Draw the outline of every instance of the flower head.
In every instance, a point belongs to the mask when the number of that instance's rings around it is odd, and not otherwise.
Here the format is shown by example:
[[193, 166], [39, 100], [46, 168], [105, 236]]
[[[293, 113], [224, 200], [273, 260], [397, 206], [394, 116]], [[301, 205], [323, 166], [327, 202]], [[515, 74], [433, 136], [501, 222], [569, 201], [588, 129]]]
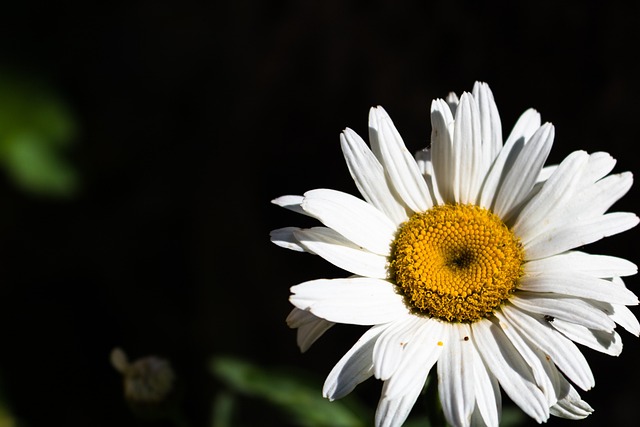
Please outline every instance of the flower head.
[[315, 218], [324, 225], [307, 229], [289, 227], [272, 231], [271, 238], [277, 245], [318, 255], [353, 275], [347, 278], [314, 280], [291, 287], [293, 309], [286, 321], [297, 330], [298, 344], [303, 352], [335, 323], [371, 326], [330, 372], [323, 389], [328, 399], [339, 399], [372, 375], [385, 382], [376, 414], [376, 426], [399, 426], [405, 421], [434, 365], [438, 378], [438, 389], [445, 417], [452, 426], [499, 425], [502, 388], [514, 403], [539, 423], [553, 415], [580, 420], [593, 411], [573, 387], [588, 391], [595, 383], [589, 366], [576, 343], [615, 356], [623, 350], [616, 324], [638, 337], [640, 325], [627, 306], [639, 303], [637, 297], [627, 289], [620, 277], [636, 274], [638, 267], [623, 258], [585, 253], [577, 248], [635, 227], [639, 219], [632, 213], [606, 211], [631, 188], [631, 173], [610, 174], [616, 162], [608, 153], [575, 151], [556, 166], [544, 166], [554, 138], [554, 128], [533, 109], [524, 111], [504, 143], [500, 119], [491, 91], [485, 83], [475, 83], [472, 93], [435, 100], [431, 106], [431, 146], [412, 157], [388, 115], [381, 107], [371, 109], [369, 119], [370, 148], [354, 131], [345, 128], [340, 139], [346, 162], [363, 199], [338, 191], [318, 188], [299, 196], [283, 196], [272, 202]]

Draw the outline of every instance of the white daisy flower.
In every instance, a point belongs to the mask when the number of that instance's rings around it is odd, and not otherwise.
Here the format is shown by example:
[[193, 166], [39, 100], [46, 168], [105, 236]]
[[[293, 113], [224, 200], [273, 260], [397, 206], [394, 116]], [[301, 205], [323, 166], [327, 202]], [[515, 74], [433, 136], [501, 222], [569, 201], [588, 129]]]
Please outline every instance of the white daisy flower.
[[476, 82], [472, 92], [431, 103], [431, 147], [412, 156], [386, 112], [380, 107], [371, 109], [369, 119], [370, 148], [353, 130], [346, 128], [340, 138], [347, 166], [364, 200], [336, 190], [316, 189], [299, 196], [282, 196], [272, 202], [317, 219], [324, 225], [307, 229], [290, 227], [272, 231], [272, 242], [286, 248], [316, 254], [353, 275], [345, 278], [312, 280], [292, 287], [290, 300], [295, 307], [286, 321], [297, 331], [298, 344], [303, 352], [335, 323], [371, 326], [328, 374], [322, 393], [331, 400], [345, 396], [358, 384], [372, 376], [385, 381], [376, 414], [376, 426], [399, 426], [405, 421], [433, 367], [437, 373], [439, 394], [445, 417], [452, 426], [499, 425], [501, 409], [501, 388], [514, 403], [538, 422], [545, 422], [550, 415], [579, 420], [593, 411], [573, 387], [588, 391], [594, 384], [593, 373], [576, 343], [615, 356], [623, 350], [616, 323], [638, 337], [640, 325], [627, 306], [638, 304], [638, 298], [626, 288], [620, 277], [636, 274], [637, 266], [622, 258], [584, 253], [580, 247], [636, 226], [639, 217], [629, 212], [605, 213], [633, 185], [631, 172], [609, 175], [616, 161], [607, 153], [574, 151], [557, 166], [543, 167], [554, 139], [554, 126], [541, 123], [540, 114], [532, 109], [524, 112], [503, 144], [499, 115], [489, 86]]

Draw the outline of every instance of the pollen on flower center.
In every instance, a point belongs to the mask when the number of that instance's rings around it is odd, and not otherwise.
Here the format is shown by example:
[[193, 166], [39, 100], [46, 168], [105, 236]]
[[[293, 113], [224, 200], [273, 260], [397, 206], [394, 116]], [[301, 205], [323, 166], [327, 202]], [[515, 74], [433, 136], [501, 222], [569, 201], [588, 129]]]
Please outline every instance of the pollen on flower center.
[[441, 205], [424, 212], [417, 213], [399, 227], [390, 258], [390, 275], [405, 296], [407, 303], [416, 313], [452, 322], [474, 322], [491, 315], [495, 309], [507, 300], [514, 291], [523, 272], [524, 255], [521, 244], [499, 217], [487, 210], [474, 205]]

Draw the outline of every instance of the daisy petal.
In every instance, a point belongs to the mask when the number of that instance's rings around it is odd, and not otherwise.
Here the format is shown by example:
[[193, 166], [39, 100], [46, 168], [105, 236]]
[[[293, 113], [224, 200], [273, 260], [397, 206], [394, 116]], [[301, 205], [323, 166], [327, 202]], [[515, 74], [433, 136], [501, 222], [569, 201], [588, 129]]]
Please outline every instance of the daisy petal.
[[488, 85], [482, 82], [476, 82], [473, 87], [472, 94], [478, 105], [480, 118], [483, 159], [483, 168], [485, 174], [502, 148], [502, 127], [498, 110], [492, 93]]
[[[273, 230], [270, 233], [271, 242], [272, 242], [278, 246], [288, 249], [300, 252], [306, 252], [305, 248], [300, 245], [298, 241], [295, 237], [294, 232], [301, 229], [298, 227], [287, 227], [279, 229]], [[306, 251], [312, 253], [312, 251]]]
[[501, 394], [498, 381], [489, 371], [475, 347], [474, 345], [472, 349], [474, 364], [473, 368], [475, 391], [476, 403], [477, 409], [472, 416], [472, 425], [476, 425], [480, 424], [480, 420], [475, 422], [475, 415], [479, 415], [483, 424], [489, 427], [498, 427], [500, 422], [501, 406], [502, 408], [501, 398]]
[[431, 149], [425, 148], [415, 153], [416, 162], [427, 183], [430, 193], [430, 195], [435, 205], [442, 205], [444, 202], [439, 189], [438, 184], [435, 178], [435, 173], [433, 167], [433, 163], [431, 160]]
[[297, 329], [297, 343], [302, 353], [306, 352], [315, 341], [319, 338], [330, 328], [336, 323], [330, 322], [317, 317], [311, 313], [294, 307], [287, 318], [286, 321], [289, 327]]
[[519, 292], [510, 299], [511, 303], [522, 310], [572, 322], [590, 328], [602, 331], [612, 331], [615, 327], [615, 322], [608, 317], [604, 312], [595, 308], [587, 302], [578, 298], [573, 298], [559, 297], [554, 294], [534, 293], [524, 292]]
[[593, 184], [583, 185], [585, 168], [587, 164], [583, 161], [581, 169], [567, 170], [561, 167], [568, 162], [565, 160], [560, 166], [555, 174], [545, 184], [542, 189], [519, 214], [519, 219], [513, 227], [515, 233], [522, 237], [522, 242], [525, 246], [532, 240], [541, 235], [552, 233], [556, 233], [558, 229], [564, 228], [568, 218], [573, 222], [587, 221], [599, 218], [617, 201], [629, 191], [633, 180], [631, 173], [626, 173], [608, 176]]
[[453, 116], [449, 107], [445, 101], [439, 99], [433, 101], [431, 107], [431, 123], [432, 127], [431, 138], [432, 160], [434, 172], [435, 180], [443, 201], [449, 203], [455, 203], [454, 189], [455, 169], [449, 166], [453, 163], [453, 156], [451, 136], [449, 129], [449, 125], [453, 123]]
[[368, 278], [349, 278], [347, 279], [322, 279], [305, 282], [292, 287], [290, 301], [296, 307], [302, 310], [308, 310], [316, 316], [333, 322], [340, 323], [363, 325], [370, 325], [386, 323], [399, 318], [408, 313], [403, 297], [395, 291], [394, 285], [383, 280]]
[[613, 356], [618, 356], [622, 351], [622, 342], [620, 336], [613, 330], [609, 332], [589, 329], [581, 325], [559, 319], [555, 319], [549, 323], [552, 327], [560, 332], [568, 338], [577, 343], [588, 347], [594, 350]]
[[555, 404], [558, 398], [557, 389], [560, 382], [559, 378], [561, 375], [556, 367], [549, 357], [528, 339], [518, 332], [517, 328], [498, 310], [496, 316], [503, 331], [513, 345], [531, 369], [533, 376], [538, 387], [546, 397], [549, 406]]
[[595, 152], [590, 155], [588, 168], [584, 178], [586, 182], [591, 183], [595, 182], [604, 177], [612, 171], [617, 161], [608, 153], [604, 152]]
[[513, 129], [510, 135], [494, 161], [492, 166], [485, 179], [482, 189], [479, 205], [485, 208], [490, 209], [493, 205], [496, 196], [504, 180], [506, 171], [506, 165], [511, 164], [513, 159], [517, 157], [525, 144], [540, 126], [541, 122], [539, 113], [533, 109], [529, 109], [522, 114]]
[[577, 385], [584, 390], [590, 389], [594, 384], [594, 378], [590, 368], [585, 358], [573, 342], [562, 335], [549, 326], [545, 321], [523, 312], [511, 305], [502, 306], [502, 312], [509, 321], [513, 325], [517, 328], [520, 334], [524, 336], [540, 349], [545, 352], [564, 374]]
[[387, 381], [396, 370], [400, 363], [405, 353], [405, 347], [413, 338], [423, 320], [415, 316], [409, 315], [404, 319], [397, 320], [384, 331], [376, 342], [373, 353], [374, 367], [374, 374], [376, 378]]
[[575, 271], [590, 275], [594, 277], [604, 278], [633, 275], [637, 273], [637, 266], [633, 263], [625, 259], [612, 256], [588, 254], [580, 251], [570, 251], [549, 257], [527, 262], [525, 266], [527, 274], [534, 275], [542, 273]]
[[412, 341], [408, 343], [400, 365], [394, 375], [384, 384], [380, 401], [376, 412], [375, 423], [376, 427], [387, 426], [400, 426], [406, 419], [423, 387], [429, 372], [438, 359], [442, 350], [442, 337], [446, 332], [441, 323], [433, 320], [427, 320], [421, 324]]
[[619, 174], [611, 175], [604, 178], [593, 184], [586, 186], [576, 193], [569, 204], [564, 208], [564, 213], [560, 213], [557, 217], [561, 219], [566, 217], [560, 215], [568, 215], [572, 217], [589, 218], [600, 216], [606, 212], [611, 206], [625, 195], [631, 187], [633, 182], [633, 175], [629, 172], [625, 172]]
[[449, 424], [456, 426], [470, 426], [470, 418], [475, 406], [475, 387], [473, 370], [474, 366], [473, 353], [471, 349], [473, 345], [469, 338], [470, 334], [469, 325], [463, 323], [456, 325], [450, 325], [447, 339], [437, 365], [439, 393], [444, 414]]
[[383, 396], [391, 399], [395, 399], [404, 394], [406, 389], [412, 385], [416, 381], [424, 383], [429, 372], [440, 356], [446, 340], [446, 325], [441, 322], [436, 320], [429, 319], [422, 322], [411, 341], [405, 347], [405, 353], [395, 373], [389, 380], [385, 382], [385, 387], [383, 391]]
[[472, 330], [473, 339], [477, 349], [490, 372], [496, 377], [507, 395], [527, 414], [541, 424], [549, 418], [547, 398], [537, 386], [529, 367], [499, 327], [487, 319], [474, 323]]
[[640, 336], [640, 324], [634, 314], [626, 306], [617, 304], [612, 304], [614, 312], [610, 314], [610, 318], [630, 333], [636, 336]]
[[389, 254], [390, 247], [396, 228], [395, 224], [381, 212], [368, 203], [349, 194], [329, 189], [318, 189], [307, 192], [301, 205], [305, 212], [321, 221], [324, 225], [335, 230], [354, 243], [363, 247], [372, 252], [385, 256]]
[[456, 93], [452, 91], [453, 92], [449, 92], [446, 98], [446, 102], [450, 109], [453, 115], [455, 115], [457, 107], [459, 103], [459, 99]]
[[356, 134], [352, 129], [347, 128], [340, 136], [341, 147], [348, 167], [351, 175], [358, 189], [365, 199], [374, 206], [387, 215], [395, 224], [399, 224], [405, 220], [407, 215], [405, 209], [393, 194], [386, 181], [384, 169], [378, 160], [360, 136]]
[[307, 215], [305, 211], [299, 206], [302, 202], [303, 198], [302, 196], [290, 195], [285, 195], [287, 196], [282, 196], [272, 200], [272, 203], [285, 208], [301, 214]]
[[598, 278], [579, 272], [572, 271], [562, 272], [558, 271], [549, 273], [542, 273], [534, 275], [525, 275], [522, 279], [519, 285], [519, 289], [526, 291], [537, 292], [548, 292], [567, 295], [581, 298], [585, 298], [617, 304], [630, 305], [637, 305], [638, 299], [632, 292], [625, 288], [612, 285], [610, 281]]
[[566, 395], [553, 406], [550, 409], [550, 413], [555, 416], [567, 419], [574, 420], [584, 419], [593, 412], [593, 408], [588, 403], [584, 401], [573, 387], [565, 380], [568, 391]]
[[518, 156], [514, 160], [512, 165], [505, 165], [505, 167], [510, 166], [505, 171], [504, 181], [496, 197], [493, 211], [506, 222], [509, 218], [511, 211], [521, 203], [529, 193], [535, 184], [549, 153], [554, 139], [554, 127], [548, 123], [539, 128], [524, 146]]
[[375, 153], [385, 168], [395, 190], [408, 207], [415, 212], [425, 211], [433, 205], [429, 195], [429, 191], [425, 181], [417, 166], [415, 159], [407, 149], [401, 137], [387, 113], [382, 107], [371, 108], [369, 119], [370, 142]]
[[538, 235], [531, 241], [524, 245], [525, 252], [529, 261], [558, 254], [574, 248], [592, 243], [606, 237], [620, 233], [634, 227], [638, 224], [638, 218], [635, 214], [623, 212], [614, 212], [595, 218], [579, 221], [574, 218], [569, 222], [565, 223]]
[[478, 109], [472, 95], [468, 93], [463, 93], [460, 99], [455, 118], [452, 149], [453, 155], [453, 163], [449, 165], [454, 168], [454, 184], [453, 189], [455, 202], [464, 204], [475, 203], [484, 175], [482, 145], [482, 137]]
[[354, 274], [366, 277], [370, 277], [383, 279], [387, 277], [386, 257], [369, 252], [354, 244], [335, 231], [325, 227], [313, 227], [315, 228], [294, 231], [294, 236], [305, 249], [320, 256], [335, 265]]
[[372, 376], [373, 372], [372, 352], [375, 341], [380, 334], [384, 330], [384, 326], [374, 326], [368, 330], [340, 360], [331, 371], [325, 381], [323, 388], [323, 396], [331, 401], [338, 399], [347, 395], [360, 383]]
[[396, 398], [392, 399], [385, 397], [384, 392], [384, 386], [382, 393], [375, 415], [375, 427], [399, 427], [403, 425], [415, 403], [423, 388], [424, 382], [414, 381], [404, 390], [404, 394]]
[[551, 176], [544, 184], [541, 189], [527, 204], [520, 212], [512, 228], [515, 234], [521, 237], [523, 243], [540, 234], [539, 230], [547, 224], [552, 223], [549, 218], [553, 216], [555, 212], [566, 205], [566, 201], [572, 199], [582, 177], [582, 172], [586, 168], [589, 157], [585, 151], [575, 151], [565, 158]]
[[512, 145], [515, 142], [521, 140], [527, 142], [541, 126], [541, 117], [538, 111], [532, 108], [530, 108], [523, 112], [516, 122], [510, 134], [504, 144], [505, 148]]

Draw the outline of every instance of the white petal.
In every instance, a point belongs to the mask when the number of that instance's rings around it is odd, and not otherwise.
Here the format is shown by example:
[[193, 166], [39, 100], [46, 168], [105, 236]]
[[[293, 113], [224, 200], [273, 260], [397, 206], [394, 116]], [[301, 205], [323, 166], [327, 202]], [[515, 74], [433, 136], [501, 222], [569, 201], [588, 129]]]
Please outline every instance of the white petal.
[[302, 246], [310, 252], [315, 253], [333, 264], [345, 270], [357, 275], [383, 279], [387, 277], [386, 257], [369, 252], [354, 244], [335, 231], [325, 227], [313, 227], [315, 228], [294, 231], [294, 236]]
[[626, 330], [632, 334], [636, 336], [640, 336], [640, 324], [634, 314], [624, 305], [612, 304], [614, 312], [610, 314], [611, 319], [621, 326]]
[[530, 108], [523, 112], [516, 122], [510, 134], [505, 142], [505, 147], [510, 146], [516, 142], [521, 140], [525, 142], [529, 140], [533, 135], [541, 126], [541, 118], [539, 113], [534, 109]]
[[456, 426], [469, 426], [471, 415], [475, 406], [474, 360], [473, 345], [470, 339], [470, 330], [469, 325], [462, 323], [449, 325], [448, 338], [444, 344], [442, 353], [437, 363], [439, 394], [444, 414], [449, 424]]
[[369, 122], [370, 140], [372, 148], [384, 167], [397, 193], [409, 208], [416, 212], [425, 211], [433, 206], [426, 183], [418, 168], [415, 159], [407, 149], [401, 137], [390, 118], [382, 107], [370, 109]]
[[516, 326], [519, 332], [548, 355], [551, 359], [566, 376], [583, 390], [589, 390], [594, 384], [594, 378], [591, 370], [586, 360], [574, 343], [550, 327], [548, 323], [541, 318], [534, 318], [533, 315], [524, 313], [512, 305], [506, 305], [502, 307], [502, 312], [512, 325]]
[[386, 383], [383, 392], [383, 396], [391, 399], [395, 399], [404, 394], [406, 389], [416, 382], [424, 383], [429, 372], [440, 356], [444, 345], [446, 345], [446, 325], [439, 321], [431, 319], [425, 319], [420, 325], [413, 338], [405, 347], [405, 353], [402, 358], [401, 362], [396, 371]]
[[498, 191], [493, 208], [494, 212], [506, 222], [509, 218], [511, 211], [515, 208], [524, 200], [525, 200], [535, 184], [550, 151], [553, 142], [554, 134], [554, 127], [548, 123], [539, 128], [524, 146], [512, 163], [505, 164], [505, 170], [504, 181]]
[[459, 103], [459, 99], [456, 93], [454, 92], [449, 92], [446, 98], [446, 102], [450, 109], [453, 115], [454, 114], [455, 115], [457, 107]]
[[517, 328], [513, 325], [509, 318], [505, 317], [501, 311], [495, 313], [500, 322], [500, 326], [532, 371], [535, 381], [539, 388], [547, 398], [547, 402], [549, 406], [555, 404], [558, 398], [557, 391], [561, 375], [558, 371], [555, 365], [546, 354], [526, 337], [519, 333]]
[[529, 367], [517, 350], [513, 346], [500, 327], [488, 320], [482, 320], [474, 324], [472, 330], [472, 336], [477, 349], [491, 373], [497, 378], [505, 392], [523, 411], [538, 422], [542, 423], [548, 419], [549, 413], [547, 399], [538, 387]]
[[472, 95], [468, 93], [463, 93], [460, 99], [455, 118], [452, 149], [453, 153], [453, 163], [448, 166], [454, 168], [454, 183], [453, 187], [455, 202], [464, 204], [475, 203], [484, 177], [482, 139], [478, 109]]
[[[273, 230], [270, 233], [270, 237], [271, 241], [278, 246], [288, 249], [301, 252], [306, 252], [305, 248], [300, 245], [294, 234], [295, 230], [296, 231], [301, 229], [297, 227], [287, 227], [279, 229]], [[311, 250], [307, 252], [313, 253]]]
[[627, 305], [634, 305], [638, 303], [638, 299], [632, 292], [625, 288], [612, 285], [610, 281], [594, 277], [583, 273], [571, 271], [565, 272], [556, 271], [550, 273], [528, 274], [523, 277], [519, 285], [520, 290], [535, 292], [548, 292], [583, 298], [587, 298], [612, 303]]
[[[473, 370], [474, 376], [474, 384], [477, 410], [478, 414], [473, 415], [480, 415], [484, 425], [491, 427], [498, 427], [500, 422], [501, 408], [502, 408], [501, 399], [501, 393], [498, 381], [490, 372], [482, 360], [480, 355], [473, 345], [472, 349], [474, 364]], [[472, 416], [472, 425], [477, 425], [474, 422], [474, 416]]]
[[615, 327], [615, 322], [609, 318], [606, 313], [593, 307], [590, 303], [578, 298], [559, 297], [557, 294], [533, 293], [522, 291], [517, 293], [509, 300], [512, 304], [521, 309], [529, 312], [564, 320], [602, 331], [612, 331]]
[[598, 216], [604, 214], [611, 206], [628, 192], [632, 185], [633, 181], [633, 176], [629, 171], [625, 173], [610, 175], [592, 184], [586, 186], [578, 192], [575, 195], [565, 210], [562, 215], [573, 217], [586, 218]]
[[373, 366], [372, 355], [373, 347], [377, 338], [384, 329], [384, 326], [375, 326], [369, 329], [340, 360], [334, 367], [326, 379], [323, 388], [323, 396], [332, 401], [338, 399], [347, 395], [360, 383], [372, 376], [373, 372]]
[[567, 419], [575, 420], [584, 419], [593, 412], [593, 408], [586, 402], [580, 398], [580, 396], [574, 388], [565, 380], [568, 391], [564, 397], [560, 400], [550, 409], [550, 413], [555, 416]]
[[404, 394], [395, 398], [390, 398], [386, 397], [384, 387], [382, 393], [375, 415], [375, 427], [401, 427], [408, 416], [423, 388], [424, 380], [422, 382], [418, 381], [414, 381], [404, 390]]
[[322, 279], [305, 282], [292, 287], [290, 300], [293, 305], [302, 310], [308, 310], [316, 316], [333, 322], [350, 324], [367, 325], [386, 323], [399, 318], [406, 314], [408, 310], [401, 295], [397, 293], [393, 284], [383, 280], [368, 278], [349, 278], [347, 279]]
[[[625, 305], [608, 303], [600, 301], [590, 300], [589, 302], [595, 307], [601, 310], [605, 313], [615, 322], [621, 326], [626, 330], [636, 336], [640, 336], [640, 324], [634, 314]], [[611, 286], [626, 289], [624, 282], [620, 277], [613, 277], [607, 280], [611, 283]]]
[[521, 212], [518, 220], [513, 228], [515, 233], [522, 238], [522, 242], [525, 246], [540, 235], [547, 235], [565, 227], [569, 224], [577, 223], [597, 219], [602, 215], [631, 188], [632, 180], [631, 173], [626, 173], [608, 176], [593, 184], [583, 185], [583, 176], [587, 171], [585, 159], [581, 156], [583, 161], [572, 169], [563, 166], [575, 157], [576, 152], [571, 154], [560, 166], [557, 171], [545, 184], [542, 189], [528, 204]]
[[335, 230], [354, 243], [380, 255], [389, 255], [390, 246], [396, 230], [396, 225], [381, 212], [368, 203], [349, 194], [329, 189], [318, 189], [307, 192], [301, 205], [305, 212], [321, 221], [324, 225]]
[[537, 179], [536, 185], [542, 184], [548, 180], [553, 174], [557, 168], [558, 165], [548, 165], [544, 167], [543, 167]]
[[529, 241], [549, 228], [565, 222], [578, 219], [582, 220], [601, 215], [628, 191], [632, 182], [632, 177], [630, 173], [615, 175], [601, 179], [614, 166], [615, 162], [607, 153], [595, 153], [590, 155], [582, 151], [575, 151], [563, 160], [536, 196], [531, 199], [520, 213], [519, 217], [514, 226], [514, 232], [521, 237], [523, 242]]
[[590, 155], [589, 166], [584, 177], [584, 181], [590, 184], [595, 182], [606, 176], [606, 175], [612, 171], [617, 161], [609, 154], [605, 152], [595, 152]]
[[297, 328], [296, 334], [297, 344], [302, 353], [306, 352], [314, 342], [324, 334], [328, 329], [332, 327], [335, 323], [317, 317], [311, 313], [294, 307], [287, 318], [287, 323], [290, 328]]
[[431, 149], [425, 148], [415, 153], [416, 161], [421, 172], [425, 178], [432, 199], [436, 205], [442, 205], [444, 202], [439, 189], [437, 181], [435, 178], [435, 173], [431, 159]]
[[381, 211], [385, 213], [396, 225], [406, 220], [406, 212], [404, 208], [392, 193], [385, 178], [385, 172], [381, 164], [363, 140], [352, 130], [348, 128], [340, 135], [341, 146], [348, 167], [351, 175], [356, 185], [360, 192], [366, 200]]
[[420, 326], [425, 321], [419, 317], [410, 315], [403, 319], [399, 319], [387, 328], [376, 342], [373, 353], [374, 367], [374, 374], [376, 378], [386, 381], [394, 374], [402, 359], [405, 354], [405, 349], [408, 343], [412, 340]]
[[583, 172], [587, 165], [589, 157], [585, 151], [575, 151], [565, 158], [551, 176], [544, 184], [541, 189], [527, 204], [519, 213], [512, 229], [515, 234], [520, 237], [523, 243], [530, 240], [550, 225], [551, 220], [555, 217], [556, 211], [565, 206], [567, 201], [571, 200], [576, 189], [579, 185]]
[[455, 203], [454, 191], [455, 175], [455, 171], [452, 166], [454, 161], [451, 135], [449, 131], [449, 126], [454, 120], [449, 106], [441, 99], [432, 101], [431, 110], [431, 127], [432, 125], [431, 140], [432, 160], [434, 172], [435, 180], [443, 201], [449, 203]]
[[302, 202], [303, 198], [302, 196], [292, 195], [285, 195], [287, 196], [282, 196], [272, 200], [272, 203], [282, 207], [286, 208], [295, 212], [307, 215], [300, 206]]
[[572, 271], [579, 272], [600, 278], [606, 278], [618, 276], [627, 276], [637, 274], [637, 266], [633, 263], [625, 259], [611, 256], [589, 254], [578, 251], [570, 251], [549, 257], [527, 262], [525, 265], [525, 273], [533, 275], [547, 272], [547, 273], [559, 271], [562, 272]]
[[376, 412], [375, 421], [377, 427], [386, 426], [400, 426], [406, 419], [423, 387], [429, 372], [438, 359], [442, 349], [442, 338], [445, 333], [444, 327], [439, 321], [427, 320], [422, 322], [413, 339], [407, 346], [401, 362], [395, 374], [384, 384], [379, 404]]
[[502, 127], [497, 107], [492, 93], [488, 85], [482, 82], [475, 82], [472, 93], [479, 107], [481, 129], [483, 150], [483, 175], [486, 173], [502, 148]]
[[522, 148], [540, 126], [540, 116], [538, 112], [530, 108], [522, 114], [513, 129], [510, 135], [495, 160], [484, 182], [479, 203], [480, 206], [489, 209], [493, 206], [496, 195], [504, 181], [506, 172], [505, 167], [512, 162], [514, 157], [517, 157]]
[[559, 319], [555, 319], [549, 323], [553, 328], [559, 331], [568, 338], [575, 342], [586, 346], [597, 351], [614, 356], [618, 356], [622, 351], [622, 342], [620, 336], [614, 331], [607, 332], [603, 331], [589, 329], [581, 325]]
[[525, 253], [528, 261], [558, 254], [574, 248], [592, 243], [606, 237], [620, 233], [634, 227], [638, 222], [638, 217], [634, 214], [623, 212], [614, 212], [595, 218], [579, 221], [572, 220], [568, 218], [566, 222], [539, 235], [524, 245]]

